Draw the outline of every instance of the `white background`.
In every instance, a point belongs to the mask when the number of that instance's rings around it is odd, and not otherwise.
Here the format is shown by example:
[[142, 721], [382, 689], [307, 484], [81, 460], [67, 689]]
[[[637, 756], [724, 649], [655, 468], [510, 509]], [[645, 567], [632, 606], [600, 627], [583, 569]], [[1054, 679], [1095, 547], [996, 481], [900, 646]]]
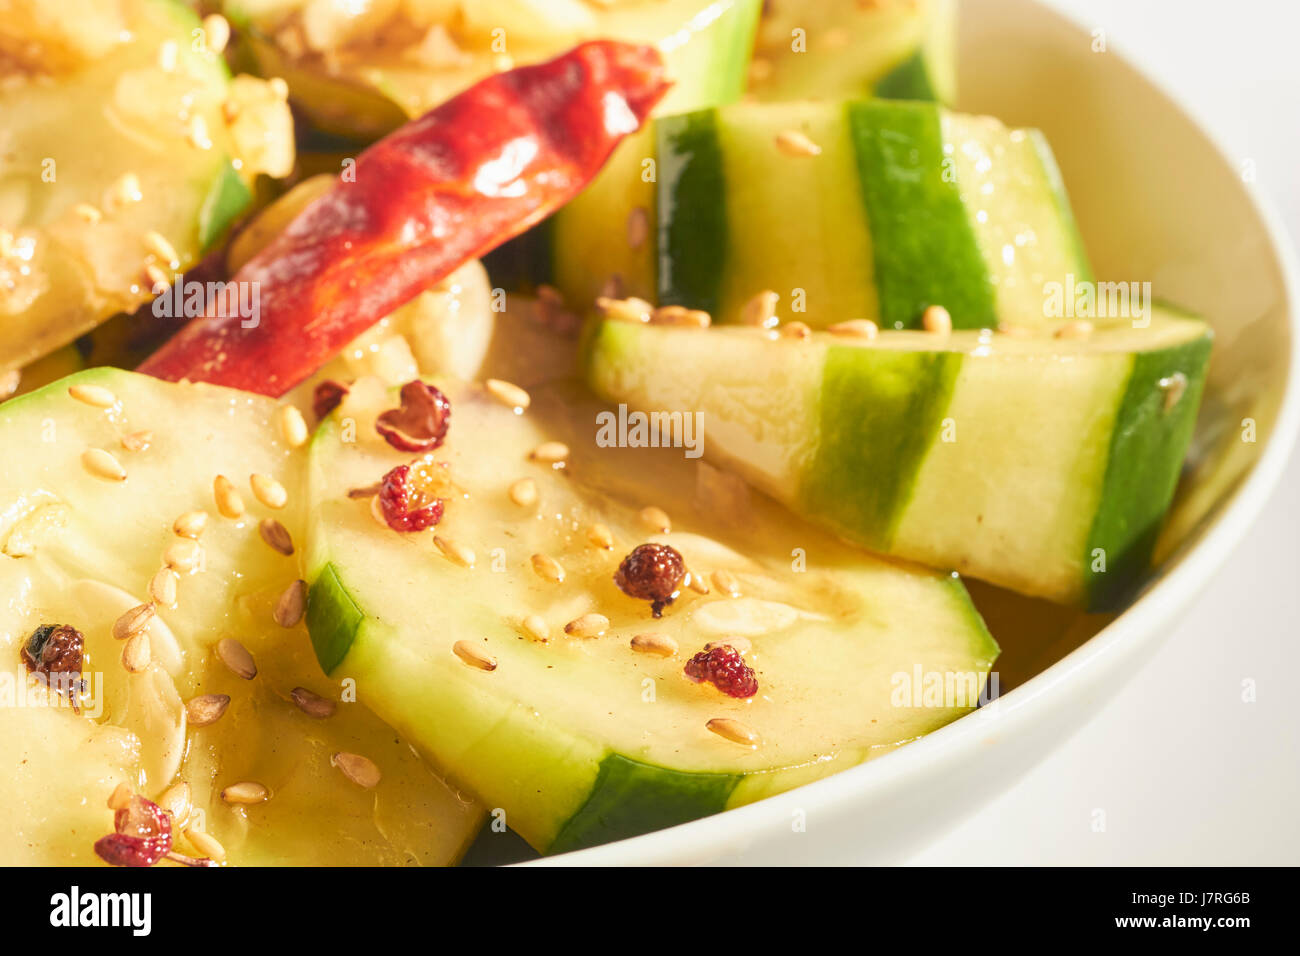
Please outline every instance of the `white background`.
[[[1300, 864], [1300, 459], [1293, 457], [1280, 487], [1259, 522], [1157, 655], [1108, 706], [1061, 748], [993, 803], [988, 804], [912, 859], [916, 864]], [[1170, 90], [1217, 138], [1235, 159], [1256, 161], [1259, 187], [1276, 206], [1294, 240], [1300, 230], [1300, 6], [1290, 0], [1046, 0], [1084, 24], [1105, 29], [1109, 45]], [[1242, 702], [1244, 679], [1255, 680], [1257, 702]], [[1104, 815], [1105, 830], [1094, 830], [1098, 810]]]

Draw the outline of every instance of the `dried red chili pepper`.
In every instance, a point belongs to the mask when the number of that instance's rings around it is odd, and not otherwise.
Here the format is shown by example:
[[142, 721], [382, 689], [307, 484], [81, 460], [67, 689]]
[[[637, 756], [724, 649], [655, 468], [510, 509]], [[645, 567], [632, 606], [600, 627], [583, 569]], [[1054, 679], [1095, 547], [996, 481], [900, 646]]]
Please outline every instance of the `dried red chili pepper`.
[[140, 371], [173, 381], [187, 378], [278, 395], [294, 386], [370, 325], [473, 258], [478, 257], [547, 217], [587, 185], [625, 134], [635, 131], [669, 86], [660, 53], [652, 47], [599, 41], [586, 43], [549, 62], [493, 75], [377, 142], [357, 159], [354, 181], [342, 182], [304, 209], [279, 236], [235, 274], [233, 281], [258, 283], [260, 312], [255, 326], [243, 317], [206, 315], [191, 322], [140, 367]]
[[376, 429], [392, 447], [402, 451], [425, 452], [441, 447], [450, 423], [451, 409], [450, 403], [442, 391], [417, 379], [404, 385], [400, 392], [400, 408], [386, 410], [377, 417]]

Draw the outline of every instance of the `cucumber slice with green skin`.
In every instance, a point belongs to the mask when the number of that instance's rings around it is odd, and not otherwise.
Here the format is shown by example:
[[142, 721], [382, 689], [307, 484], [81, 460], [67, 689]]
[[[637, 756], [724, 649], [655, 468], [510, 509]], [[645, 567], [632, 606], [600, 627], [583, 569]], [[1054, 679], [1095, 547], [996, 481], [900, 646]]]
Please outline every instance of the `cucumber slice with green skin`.
[[408, 14], [382, 13], [383, 7], [373, 5], [352, 14], [336, 14], [330, 28], [335, 44], [328, 59], [304, 43], [302, 0], [267, 5], [256, 0], [227, 0], [223, 8], [249, 39], [248, 48], [262, 75], [284, 76], [298, 108], [319, 130], [367, 142], [422, 114], [493, 72], [550, 59], [585, 39], [613, 39], [659, 45], [675, 84], [657, 109], [665, 114], [731, 102], [742, 95], [762, 0], [635, 0], [603, 8], [579, 3], [571, 19], [561, 19], [559, 9], [541, 7], [543, 22], [529, 19], [532, 3], [513, 0], [475, 0], [465, 3], [463, 13], [446, 4], [445, 41], [456, 48], [427, 63], [419, 62], [435, 22], [411, 23]]
[[[80, 717], [68, 707], [0, 706], [0, 809], [13, 824], [0, 833], [0, 861], [48, 865], [93, 862], [92, 842], [112, 829], [106, 799], [120, 781], [153, 800], [178, 779], [189, 784], [205, 830], [223, 844], [234, 865], [445, 864], [457, 861], [483, 821], [485, 811], [445, 785], [364, 703], [353, 703], [320, 672], [303, 625], [285, 628], [272, 617], [279, 597], [299, 576], [298, 558], [270, 548], [258, 531], [262, 518], [281, 521], [302, 553], [306, 507], [301, 485], [307, 452], [287, 446], [277, 425], [279, 403], [264, 397], [205, 385], [180, 385], [114, 369], [94, 367], [0, 405], [0, 614], [0, 658], [21, 693], [28, 680], [19, 661], [19, 645], [41, 624], [69, 624], [85, 635], [83, 670], [92, 683]], [[130, 674], [121, 665], [124, 644], [111, 636], [117, 618], [150, 598], [149, 583], [179, 539], [172, 526], [179, 514], [207, 511], [196, 568], [176, 578], [177, 600], [159, 604], [148, 632], [150, 665]], [[383, 778], [373, 790], [361, 789], [331, 763], [335, 752], [361, 753], [379, 765]], [[187, 718], [185, 702], [200, 694], [227, 694], [230, 705], [217, 722], [197, 728]], [[256, 677], [244, 680], [223, 664], [213, 645], [236, 636], [257, 661]], [[272, 792], [266, 803], [240, 809], [222, 802], [220, 789], [243, 779], [259, 782]], [[212, 497], [216, 473], [236, 483], [246, 510], [238, 520], [219, 515]], [[288, 502], [277, 510], [260, 504], [249, 488], [250, 474], [270, 475], [288, 489]], [[120, 482], [95, 476], [81, 462], [89, 447], [112, 453], [126, 473]], [[297, 686], [337, 702], [328, 721], [311, 718], [290, 700]], [[108, 389], [114, 402], [108, 409], [85, 403], [68, 393], [76, 385]], [[143, 430], [152, 433], [148, 447], [132, 451], [120, 439]]]
[[704, 455], [801, 514], [870, 549], [994, 582], [1025, 594], [1096, 608], [1112, 608], [1130, 594], [1146, 571], [1156, 533], [1173, 493], [1195, 421], [1212, 340], [1206, 323], [1156, 308], [1149, 328], [1105, 328], [1082, 340], [965, 331], [942, 337], [917, 332], [884, 332], [869, 342], [819, 332], [803, 343], [756, 329], [728, 328], [699, 331], [604, 321], [590, 331], [585, 358], [589, 382], [599, 394], [636, 409], [701, 412], [705, 423]]
[[[221, 109], [232, 86], [222, 57], [195, 48], [193, 34], [201, 25], [195, 13], [176, 0], [125, 0], [114, 7], [121, 11], [123, 28], [93, 56], [49, 56], [59, 68], [39, 77], [11, 67], [0, 97], [8, 144], [0, 161], [0, 233], [20, 254], [0, 254], [0, 369], [22, 366], [75, 338], [112, 314], [131, 311], [151, 297], [153, 285], [145, 266], [153, 265], [168, 279], [196, 263], [251, 201], [248, 183], [259, 168], [245, 160], [237, 172], [231, 161], [242, 153]], [[172, 263], [144, 242], [149, 232], [159, 233], [176, 252]], [[58, 46], [58, 36], [30, 37], [37, 50]], [[190, 124], [201, 122], [207, 143], [192, 136]], [[127, 175], [134, 176], [138, 193], [118, 186]]]
[[894, 99], [931, 100], [950, 104], [955, 98], [957, 0], [884, 0], [866, 5], [858, 0], [820, 0], [816, 3], [777, 0], [766, 7], [755, 48], [755, 60], [759, 67], [751, 72], [750, 92], [760, 100], [831, 99], [864, 96]]
[[[744, 104], [659, 119], [627, 144], [590, 188], [554, 217], [550, 238], [552, 280], [575, 306], [592, 301], [611, 274], [620, 276], [627, 295], [710, 311], [719, 322], [737, 322], [748, 299], [768, 288], [782, 295], [781, 314], [820, 328], [848, 317], [869, 318], [885, 328], [916, 328], [928, 305], [946, 306], [956, 328], [1046, 325], [1045, 283], [1089, 282], [1091, 274], [1051, 153], [1036, 131], [1007, 129], [993, 119], [953, 113], [933, 104], [877, 101]], [[789, 155], [776, 144], [780, 133], [800, 130], [822, 149], [820, 155]], [[648, 239], [638, 246], [622, 241], [621, 224], [641, 214], [648, 218]]]
[[[374, 417], [393, 402], [391, 391], [363, 380], [312, 439], [309, 483], [314, 519], [308, 538], [309, 628], [321, 663], [333, 677], [355, 679], [359, 698], [429, 753], [435, 764], [492, 807], [504, 808], [507, 824], [541, 852], [560, 852], [671, 825], [765, 797], [888, 751], [967, 712], [981, 690], [997, 649], [957, 578], [866, 557], [790, 517], [769, 501], [748, 498], [738, 481], [711, 496], [696, 485], [702, 467], [676, 449], [596, 447], [589, 429], [599, 406], [578, 394], [539, 388], [522, 416], [488, 398], [480, 387], [442, 382], [454, 408], [447, 443], [434, 454], [460, 489], [435, 529], [411, 536], [395, 533], [372, 518], [369, 501], [348, 499], [347, 490], [371, 484], [409, 457], [391, 449], [374, 435]], [[614, 586], [612, 575], [625, 554], [651, 537], [674, 545], [697, 574], [730, 570], [739, 581], [740, 597], [684, 591], [659, 619]], [[706, 643], [747, 635], [761, 689], [751, 701], [736, 700], [683, 677], [683, 664]], [[917, 671], [950, 675], [966, 689], [926, 706], [902, 706], [895, 694]], [[754, 750], [708, 731], [709, 719], [738, 718], [763, 737]], [[632, 635], [653, 631], [677, 640], [675, 658], [638, 654], [628, 646]], [[572, 451], [563, 469], [530, 462], [528, 453], [544, 440], [564, 440]], [[599, 637], [567, 637], [562, 626], [588, 612], [607, 616], [610, 627]], [[674, 530], [655, 536], [640, 523], [639, 509], [652, 503], [668, 511]], [[476, 563], [469, 568], [444, 557], [431, 538], [435, 535], [473, 549]], [[561, 583], [544, 580], [529, 567], [534, 553], [549, 554], [567, 571]], [[469, 666], [452, 651], [463, 640], [497, 661], [491, 672]], [[525, 476], [536, 481], [539, 503], [521, 508], [507, 494], [512, 484]], [[546, 643], [527, 638], [520, 621], [538, 614], [550, 629]], [[595, 521], [608, 525], [616, 544], [608, 550], [592, 545], [587, 531]]]

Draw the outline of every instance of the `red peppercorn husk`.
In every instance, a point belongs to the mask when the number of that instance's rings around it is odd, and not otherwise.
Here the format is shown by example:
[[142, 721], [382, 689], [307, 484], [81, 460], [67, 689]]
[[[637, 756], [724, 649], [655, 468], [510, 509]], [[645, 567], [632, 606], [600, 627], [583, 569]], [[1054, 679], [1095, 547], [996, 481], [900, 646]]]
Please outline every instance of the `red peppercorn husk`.
[[736, 698], [752, 698], [758, 691], [757, 677], [738, 651], [730, 645], [718, 644], [705, 651], [699, 652], [686, 663], [683, 672], [686, 677], [696, 683], [709, 682], [724, 694]]
[[339, 382], [327, 379], [316, 386], [313, 393], [313, 412], [318, 420], [322, 420], [330, 414], [341, 402], [348, 393], [348, 388]]
[[397, 466], [383, 476], [378, 494], [379, 505], [385, 521], [392, 530], [404, 533], [420, 532], [440, 522], [444, 509], [444, 500], [434, 495], [435, 489], [446, 486], [439, 483], [441, 468], [434, 462], [418, 461], [413, 463]]
[[393, 447], [403, 451], [426, 452], [441, 447], [450, 426], [451, 404], [441, 390], [417, 379], [403, 386], [400, 392], [400, 408], [385, 410], [376, 420], [376, 430]]

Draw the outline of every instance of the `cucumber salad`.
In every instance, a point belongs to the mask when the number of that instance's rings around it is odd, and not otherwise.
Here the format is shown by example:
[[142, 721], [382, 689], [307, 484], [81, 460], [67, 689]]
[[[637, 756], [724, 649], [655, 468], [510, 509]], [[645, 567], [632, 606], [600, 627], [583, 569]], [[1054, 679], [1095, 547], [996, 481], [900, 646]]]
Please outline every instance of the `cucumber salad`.
[[0, 0], [0, 590], [0, 756], [3, 865], [445, 865], [562, 853], [654, 831], [763, 799], [882, 756], [974, 711], [1087, 640], [1151, 580], [1155, 544], [1191, 442], [1212, 344], [1209, 324], [1175, 305], [1101, 293], [1047, 138], [956, 107], [955, 3], [948, 0], [371, 0], [63, 0]]

